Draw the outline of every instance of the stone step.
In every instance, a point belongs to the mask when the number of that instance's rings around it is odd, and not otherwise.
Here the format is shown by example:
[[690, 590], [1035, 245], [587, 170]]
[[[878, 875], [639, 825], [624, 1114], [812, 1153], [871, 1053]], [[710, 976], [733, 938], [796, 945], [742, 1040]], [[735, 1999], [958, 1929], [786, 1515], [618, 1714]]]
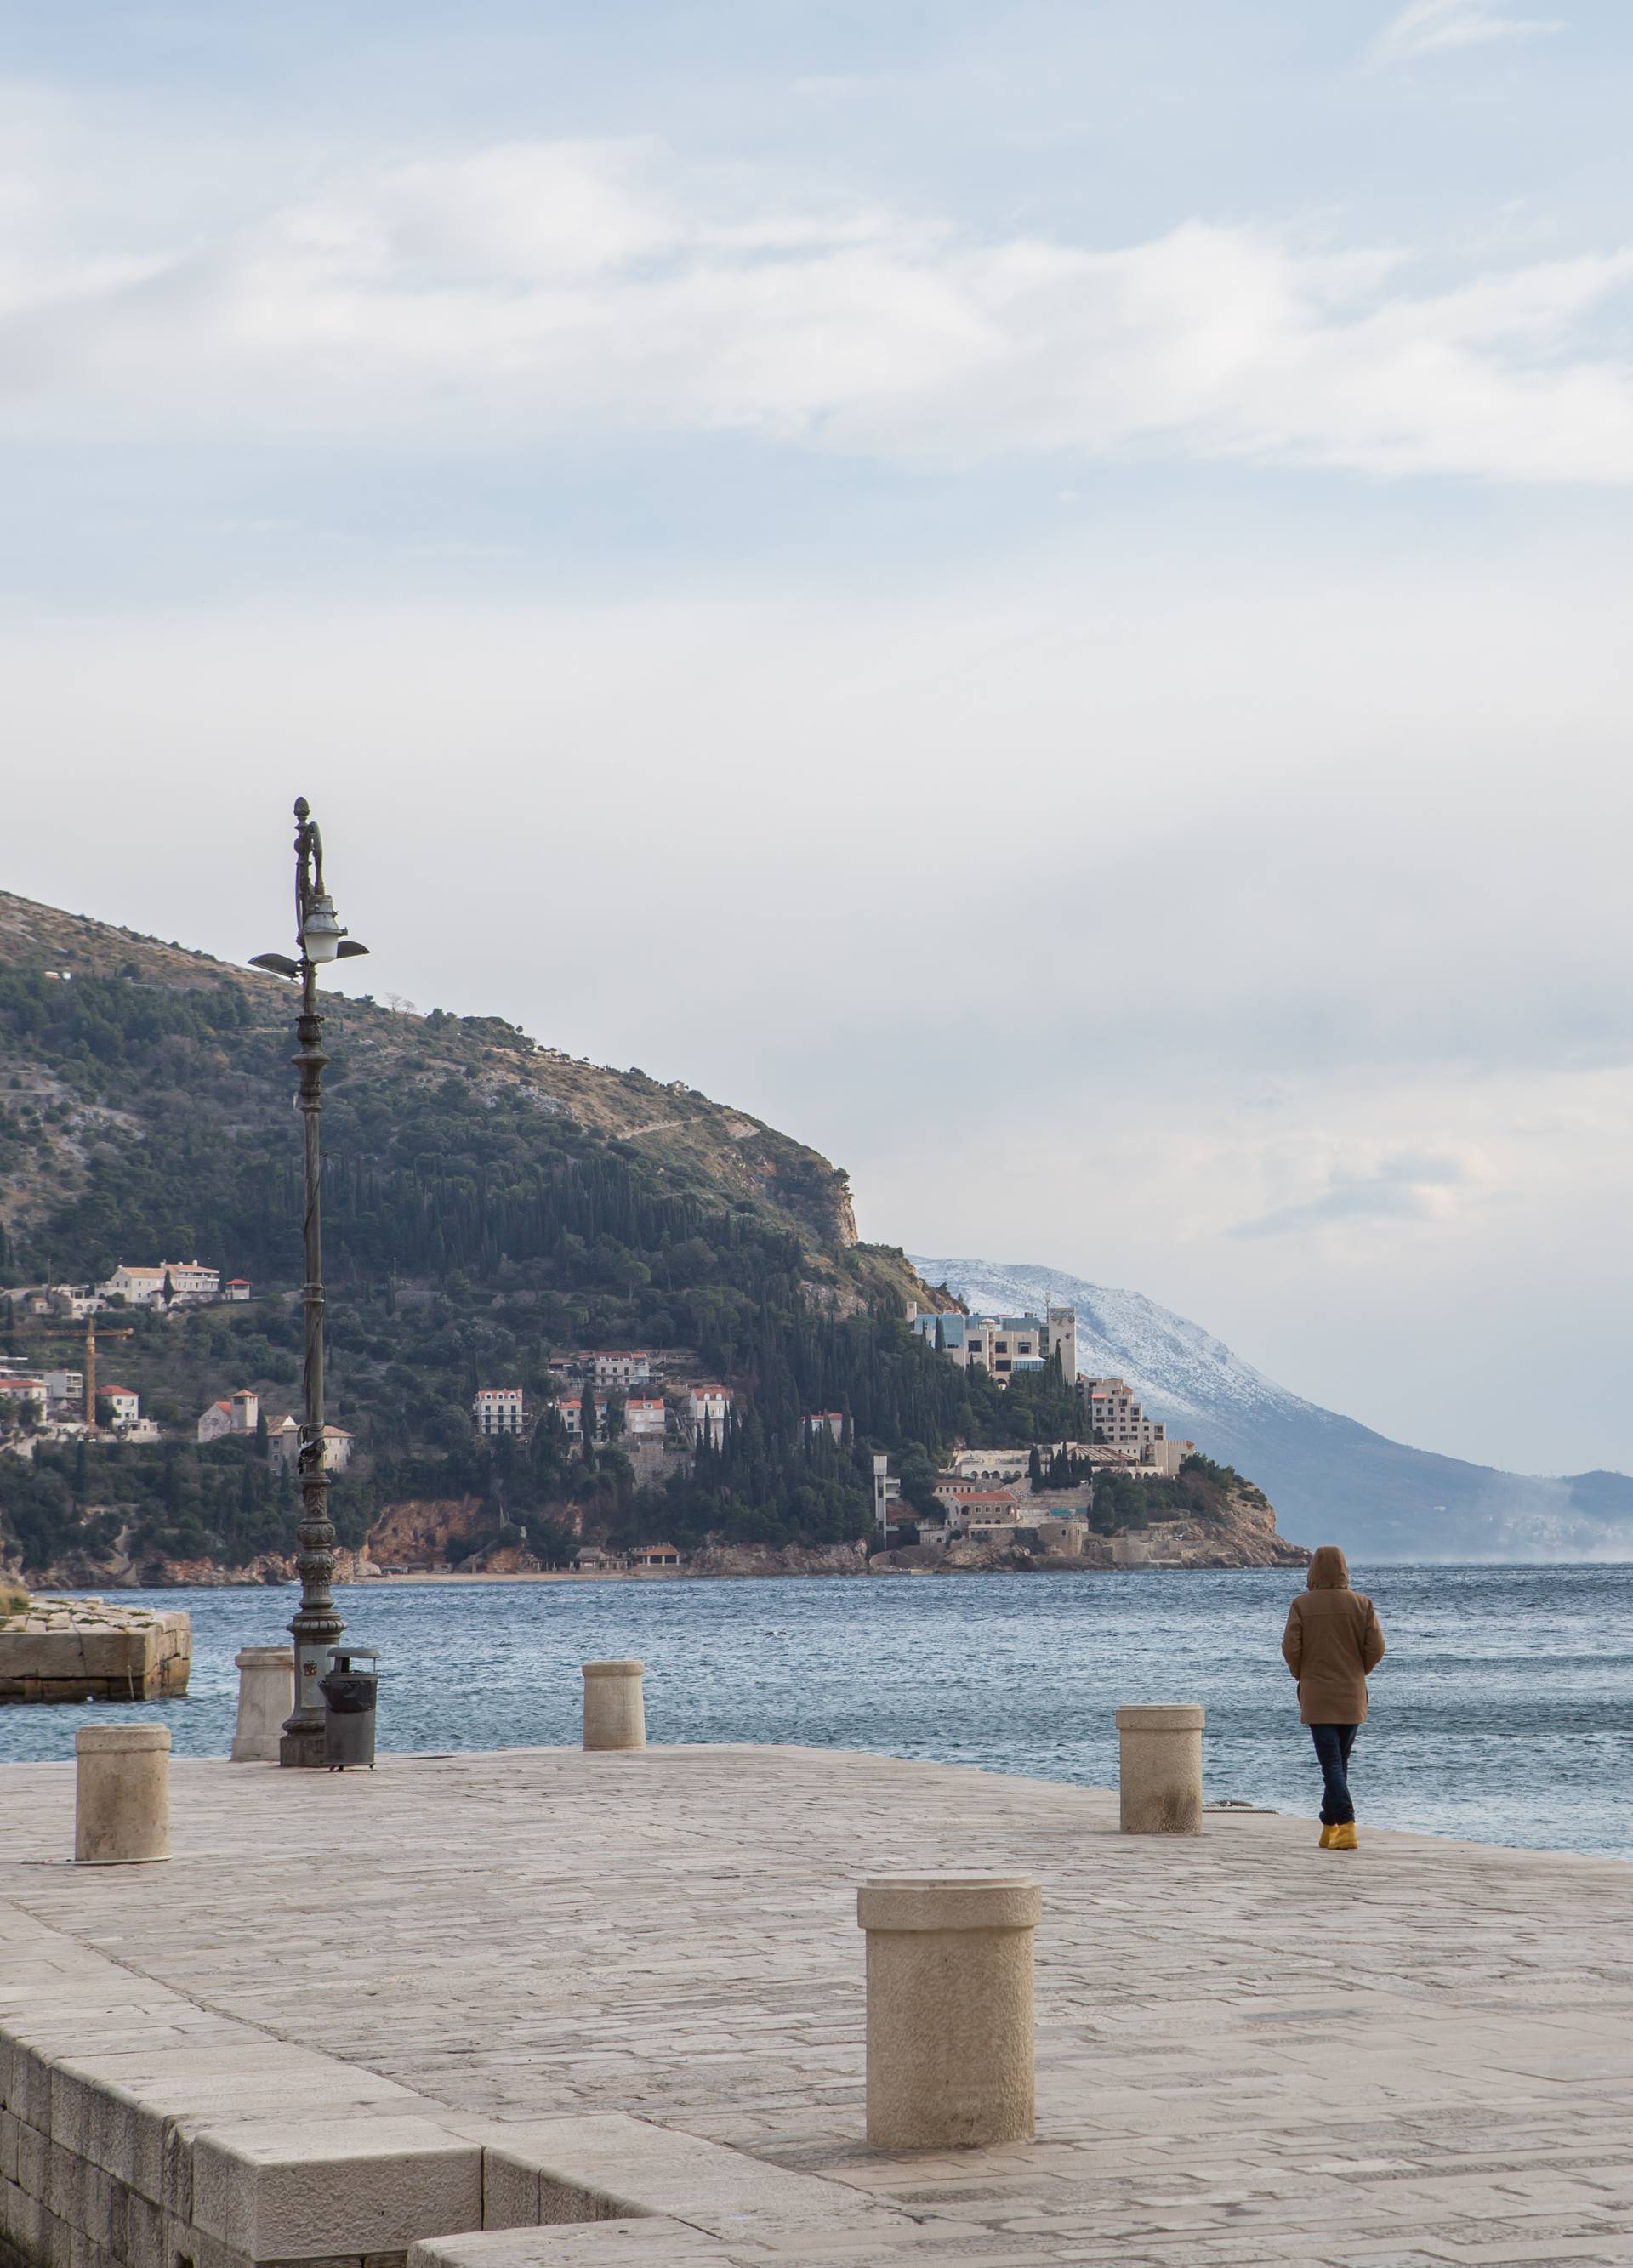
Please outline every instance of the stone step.
[[695, 2135], [617, 2111], [502, 2124], [485, 2146], [483, 2227], [489, 2231], [651, 2215], [671, 2215], [717, 2236], [736, 2235], [756, 2229], [897, 2230], [903, 2218], [842, 2183], [792, 2171]]
[[787, 2170], [706, 2139], [619, 2112], [508, 2121], [462, 2114], [381, 2074], [212, 2012], [9, 1908], [0, 1907], [0, 2242], [33, 2268], [403, 2268], [410, 2247], [421, 2249], [423, 2268], [458, 2268], [436, 2246], [474, 2247], [491, 2268], [521, 2264], [603, 2257], [549, 2249], [596, 2227], [622, 2233], [608, 2260], [794, 2258], [796, 2245], [862, 2262], [921, 2232], [914, 2219], [842, 2183]]

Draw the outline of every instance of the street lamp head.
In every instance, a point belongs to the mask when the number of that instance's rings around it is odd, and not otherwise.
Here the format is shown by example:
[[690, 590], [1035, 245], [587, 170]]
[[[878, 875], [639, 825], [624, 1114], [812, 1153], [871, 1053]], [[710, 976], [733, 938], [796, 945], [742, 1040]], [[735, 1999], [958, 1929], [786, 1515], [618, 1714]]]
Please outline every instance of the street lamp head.
[[344, 932], [336, 918], [331, 897], [326, 893], [319, 892], [313, 896], [306, 911], [299, 940], [305, 954], [314, 964], [321, 965], [332, 962], [336, 959]]

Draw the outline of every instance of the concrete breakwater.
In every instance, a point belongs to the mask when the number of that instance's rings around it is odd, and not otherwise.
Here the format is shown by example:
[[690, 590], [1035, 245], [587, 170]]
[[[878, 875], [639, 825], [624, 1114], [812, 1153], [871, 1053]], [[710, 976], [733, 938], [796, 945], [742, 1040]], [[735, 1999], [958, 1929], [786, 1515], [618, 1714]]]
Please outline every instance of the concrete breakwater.
[[18, 1613], [0, 1618], [0, 1702], [150, 1701], [184, 1694], [188, 1689], [191, 1655], [191, 1622], [187, 1611], [107, 1603], [100, 1598], [35, 1596]]
[[[1238, 2268], [1245, 2263], [1632, 2261], [1633, 1871], [1622, 1865], [1367, 1831], [1356, 1854], [1320, 1853], [1309, 1820], [1208, 1813], [1195, 1835], [1126, 1836], [1108, 1793], [866, 1755], [725, 1745], [384, 1759], [377, 1774], [341, 1778], [203, 1761], [173, 1766], [173, 1862], [159, 1868], [72, 1868], [73, 1767], [24, 1764], [0, 1771], [0, 2198], [8, 2245], [33, 2268], [604, 2268], [607, 2263], [1067, 2264]], [[930, 2154], [866, 2146], [863, 1964], [855, 1889], [876, 1873], [974, 1869], [1036, 1879], [1037, 2139]]]

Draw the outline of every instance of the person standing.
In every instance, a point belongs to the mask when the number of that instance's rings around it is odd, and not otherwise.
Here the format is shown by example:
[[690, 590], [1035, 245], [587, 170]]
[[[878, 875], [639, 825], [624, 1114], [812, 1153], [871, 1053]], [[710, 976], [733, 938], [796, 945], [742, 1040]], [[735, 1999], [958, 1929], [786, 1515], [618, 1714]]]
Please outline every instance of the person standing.
[[1326, 1543], [1312, 1554], [1305, 1591], [1291, 1602], [1281, 1650], [1298, 1688], [1301, 1719], [1310, 1728], [1324, 1780], [1319, 1848], [1350, 1850], [1358, 1846], [1347, 1771], [1355, 1737], [1368, 1712], [1367, 1676], [1385, 1656], [1385, 1641], [1371, 1599], [1351, 1590], [1347, 1563], [1341, 1547]]

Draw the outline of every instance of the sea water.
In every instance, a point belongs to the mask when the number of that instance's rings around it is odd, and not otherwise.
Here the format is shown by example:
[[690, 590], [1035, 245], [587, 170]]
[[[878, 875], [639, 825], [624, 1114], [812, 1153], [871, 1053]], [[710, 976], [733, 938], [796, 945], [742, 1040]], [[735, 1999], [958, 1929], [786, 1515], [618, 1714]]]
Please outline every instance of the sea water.
[[[381, 1749], [432, 1752], [578, 1742], [584, 1659], [643, 1658], [650, 1741], [793, 1742], [883, 1752], [1104, 1787], [1116, 1785], [1115, 1707], [1126, 1702], [1197, 1701], [1207, 1705], [1206, 1794], [1314, 1816], [1319, 1781], [1278, 1643], [1297, 1572], [1131, 1571], [1114, 1574], [359, 1585], [336, 1593], [351, 1638], [381, 1650]], [[1633, 1857], [1633, 1565], [1356, 1569], [1355, 1583], [1374, 1596], [1389, 1646], [1351, 1768], [1359, 1817], [1365, 1822], [1536, 1847]], [[136, 1705], [0, 1706], [0, 1761], [70, 1757], [77, 1725], [135, 1716], [168, 1723], [178, 1756], [225, 1756], [233, 1730], [240, 1647], [281, 1642], [297, 1593], [259, 1587], [127, 1593], [134, 1603], [187, 1608], [194, 1628], [191, 1687], [184, 1699]]]

